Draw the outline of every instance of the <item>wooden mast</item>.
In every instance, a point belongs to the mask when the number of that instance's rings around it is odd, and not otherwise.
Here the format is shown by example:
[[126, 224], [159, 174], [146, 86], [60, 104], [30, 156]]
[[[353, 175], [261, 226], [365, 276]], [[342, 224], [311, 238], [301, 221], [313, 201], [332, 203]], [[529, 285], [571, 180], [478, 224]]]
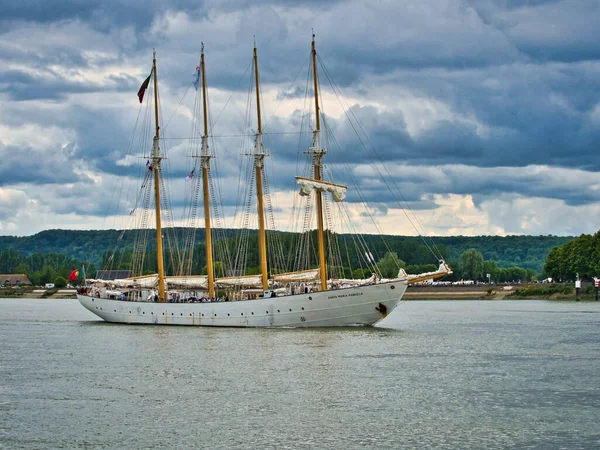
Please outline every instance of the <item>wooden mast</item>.
[[[315, 41], [315, 36], [313, 33], [312, 40], [312, 52], [313, 76], [314, 86], [315, 106], [316, 128], [314, 132], [313, 149], [314, 180], [321, 181], [321, 175], [322, 159], [327, 150], [321, 149], [319, 136], [320, 132], [320, 121], [319, 98], [316, 54]], [[327, 268], [325, 254], [323, 211], [322, 192], [319, 190], [315, 190], [316, 197], [317, 211], [318, 240], [321, 290], [327, 290]]]
[[153, 145], [152, 166], [154, 178], [155, 200], [156, 230], [157, 256], [158, 281], [159, 295], [159, 301], [162, 302], [168, 301], [165, 294], [165, 282], [164, 265], [162, 237], [161, 218], [160, 186], [159, 181], [161, 156], [160, 158], [159, 138], [160, 134], [158, 107], [158, 89], [156, 63], [156, 52], [154, 52], [153, 57], [154, 91], [155, 121], [155, 135]]
[[208, 125], [207, 102], [207, 94], [204, 53], [204, 44], [202, 44], [201, 61], [202, 92], [203, 102], [204, 133], [202, 137], [201, 162], [202, 170], [205, 229], [206, 252], [209, 298], [215, 298], [213, 258], [211, 232], [209, 193], [209, 186], [208, 182], [210, 165], [210, 156], [208, 146]]
[[255, 73], [256, 93], [258, 128], [255, 140], [255, 151], [254, 158], [256, 175], [257, 197], [257, 209], [259, 225], [259, 250], [261, 277], [262, 289], [267, 291], [268, 287], [267, 256], [266, 251], [265, 222], [264, 216], [262, 172], [264, 165], [264, 158], [265, 154], [263, 149], [262, 136], [262, 127], [260, 103], [259, 78], [258, 61], [256, 45], [254, 45], [254, 65]]

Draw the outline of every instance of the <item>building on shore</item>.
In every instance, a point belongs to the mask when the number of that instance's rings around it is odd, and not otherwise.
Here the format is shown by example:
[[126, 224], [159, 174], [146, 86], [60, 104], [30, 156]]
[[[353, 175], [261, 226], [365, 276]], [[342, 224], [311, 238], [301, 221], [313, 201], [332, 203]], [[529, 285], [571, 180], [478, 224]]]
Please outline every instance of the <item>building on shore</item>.
[[28, 278], [26, 274], [0, 274], [0, 284], [6, 286], [19, 286], [24, 285], [28, 286], [32, 285], [31, 281]]

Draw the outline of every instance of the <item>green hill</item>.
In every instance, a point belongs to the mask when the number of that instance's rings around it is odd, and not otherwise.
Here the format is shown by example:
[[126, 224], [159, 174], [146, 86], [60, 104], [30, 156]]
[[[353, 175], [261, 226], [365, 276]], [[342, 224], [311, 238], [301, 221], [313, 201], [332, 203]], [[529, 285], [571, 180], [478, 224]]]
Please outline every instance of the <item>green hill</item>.
[[[53, 253], [64, 255], [75, 260], [89, 262], [100, 268], [104, 253], [108, 250], [118, 249], [124, 251], [129, 251], [133, 248], [135, 232], [123, 233], [118, 230], [46, 230], [34, 235], [22, 237], [8, 236], [0, 236], [0, 250], [11, 249], [24, 256]], [[427, 238], [428, 242], [432, 241], [447, 261], [456, 261], [464, 251], [472, 247], [481, 252], [485, 260], [495, 260], [500, 268], [517, 266], [541, 273], [547, 256], [553, 247], [565, 244], [575, 238], [550, 236], [483, 236], [469, 237], [463, 236]], [[397, 252], [398, 256], [409, 265], [435, 263], [435, 259], [429, 251], [420, 237], [404, 236], [388, 236], [364, 235], [364, 241], [374, 253], [383, 255], [388, 249]], [[204, 229], [200, 228], [196, 230], [196, 244], [204, 243]], [[151, 249], [155, 246], [154, 237], [151, 232], [148, 244]], [[282, 239], [291, 241], [292, 233], [281, 233]], [[225, 230], [225, 235], [231, 237], [235, 236], [236, 230]], [[353, 238], [348, 235], [340, 235], [340, 241], [349, 241]], [[174, 229], [175, 234], [181, 236], [184, 229]]]

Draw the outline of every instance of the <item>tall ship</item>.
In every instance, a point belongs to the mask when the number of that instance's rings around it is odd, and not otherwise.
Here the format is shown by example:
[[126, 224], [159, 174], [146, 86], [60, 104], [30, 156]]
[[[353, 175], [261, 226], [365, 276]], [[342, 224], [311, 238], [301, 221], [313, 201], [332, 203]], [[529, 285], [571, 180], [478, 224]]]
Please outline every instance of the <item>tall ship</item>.
[[[150, 155], [140, 155], [146, 160], [142, 185], [130, 215], [142, 217], [132, 226], [140, 234], [131, 243], [137, 256], [126, 263], [132, 268], [121, 276], [89, 279], [78, 291], [77, 297], [81, 305], [108, 323], [238, 327], [326, 327], [360, 325], [372, 326], [384, 319], [400, 304], [408, 285], [448, 275], [451, 271], [439, 254], [434, 253], [437, 270], [409, 276], [399, 265], [393, 276], [385, 275], [364, 240], [358, 235], [340, 251], [340, 236], [333, 231], [332, 211], [337, 204], [343, 211], [348, 187], [325, 178], [327, 149], [323, 147], [322, 124], [326, 119], [322, 111], [316, 47], [313, 34], [307, 80], [311, 113], [305, 116], [310, 121], [309, 144], [302, 152], [306, 159], [304, 171], [294, 179], [300, 190], [294, 200], [295, 221], [300, 223], [301, 231], [282, 244], [281, 234], [274, 229], [273, 208], [265, 171], [265, 158], [269, 156], [263, 144], [263, 123], [257, 49], [254, 44], [249, 96], [254, 104], [246, 114], [254, 120], [252, 143], [243, 153], [248, 166], [240, 179], [238, 190], [243, 198], [238, 229], [234, 236], [226, 235], [216, 201], [219, 188], [211, 166], [216, 155], [210, 146], [209, 107], [204, 48], [193, 81], [197, 94], [194, 111], [193, 135], [199, 135], [192, 145], [193, 168], [185, 180], [186, 197], [191, 200], [184, 210], [185, 226], [176, 233], [172, 216], [167, 212], [169, 180], [164, 175], [165, 156], [160, 118], [156, 53], [150, 75], [137, 93], [141, 104], [147, 90], [145, 115], [153, 122], [153, 137], [142, 142], [151, 149]], [[203, 206], [204, 232], [202, 246], [196, 244], [200, 202]], [[357, 253], [353, 260], [360, 268], [349, 274], [342, 260], [351, 261], [348, 250], [352, 247]], [[113, 254], [106, 257], [103, 266], [123, 268], [126, 262], [116, 260]], [[248, 261], [258, 252], [258, 269], [251, 270]], [[256, 219], [257, 233], [251, 232], [249, 216]], [[247, 244], [253, 240], [257, 242], [255, 250]], [[391, 251], [385, 257], [395, 262]], [[199, 271], [198, 260], [206, 263]]]

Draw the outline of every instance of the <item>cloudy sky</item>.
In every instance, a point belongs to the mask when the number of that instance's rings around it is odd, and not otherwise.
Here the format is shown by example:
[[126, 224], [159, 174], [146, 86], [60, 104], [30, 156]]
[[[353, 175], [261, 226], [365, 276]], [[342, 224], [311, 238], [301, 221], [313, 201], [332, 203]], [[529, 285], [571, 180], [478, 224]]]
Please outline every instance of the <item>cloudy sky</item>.
[[[172, 141], [168, 144], [169, 172], [178, 180], [170, 189], [173, 205], [182, 205], [186, 187], [183, 179], [191, 167], [181, 138], [189, 137], [194, 98], [189, 95], [192, 73], [198, 62], [201, 42], [205, 42], [214, 134], [222, 137], [253, 132], [244, 117], [246, 104], [235, 99], [247, 96], [248, 72], [254, 37], [259, 51], [267, 146], [272, 154], [266, 166], [277, 211], [283, 216], [292, 202], [299, 138], [292, 133], [300, 128], [312, 28], [316, 35], [319, 55], [343, 97], [335, 95], [322, 72], [323, 108], [338, 145], [327, 154], [328, 173], [349, 173], [359, 183], [361, 195], [371, 203], [384, 233], [416, 234], [395, 199], [378, 178], [379, 167], [373, 164], [373, 152], [397, 188], [429, 235], [579, 234], [600, 229], [600, 3], [596, 0], [359, 0], [333, 1], [305, 0], [170, 0], [24, 0], [0, 2], [0, 234], [27, 235], [49, 228], [92, 229], [120, 227], [114, 193], [136, 178], [131, 163], [142, 166], [144, 162], [127, 148], [140, 108], [135, 93], [150, 70], [153, 47], [158, 57], [162, 115]], [[219, 145], [219, 178], [224, 192], [226, 225], [233, 225], [227, 203], [233, 204], [241, 143], [224, 139]], [[361, 147], [346, 116], [356, 118], [368, 137], [369, 151]], [[360, 199], [350, 191], [349, 206]]]

